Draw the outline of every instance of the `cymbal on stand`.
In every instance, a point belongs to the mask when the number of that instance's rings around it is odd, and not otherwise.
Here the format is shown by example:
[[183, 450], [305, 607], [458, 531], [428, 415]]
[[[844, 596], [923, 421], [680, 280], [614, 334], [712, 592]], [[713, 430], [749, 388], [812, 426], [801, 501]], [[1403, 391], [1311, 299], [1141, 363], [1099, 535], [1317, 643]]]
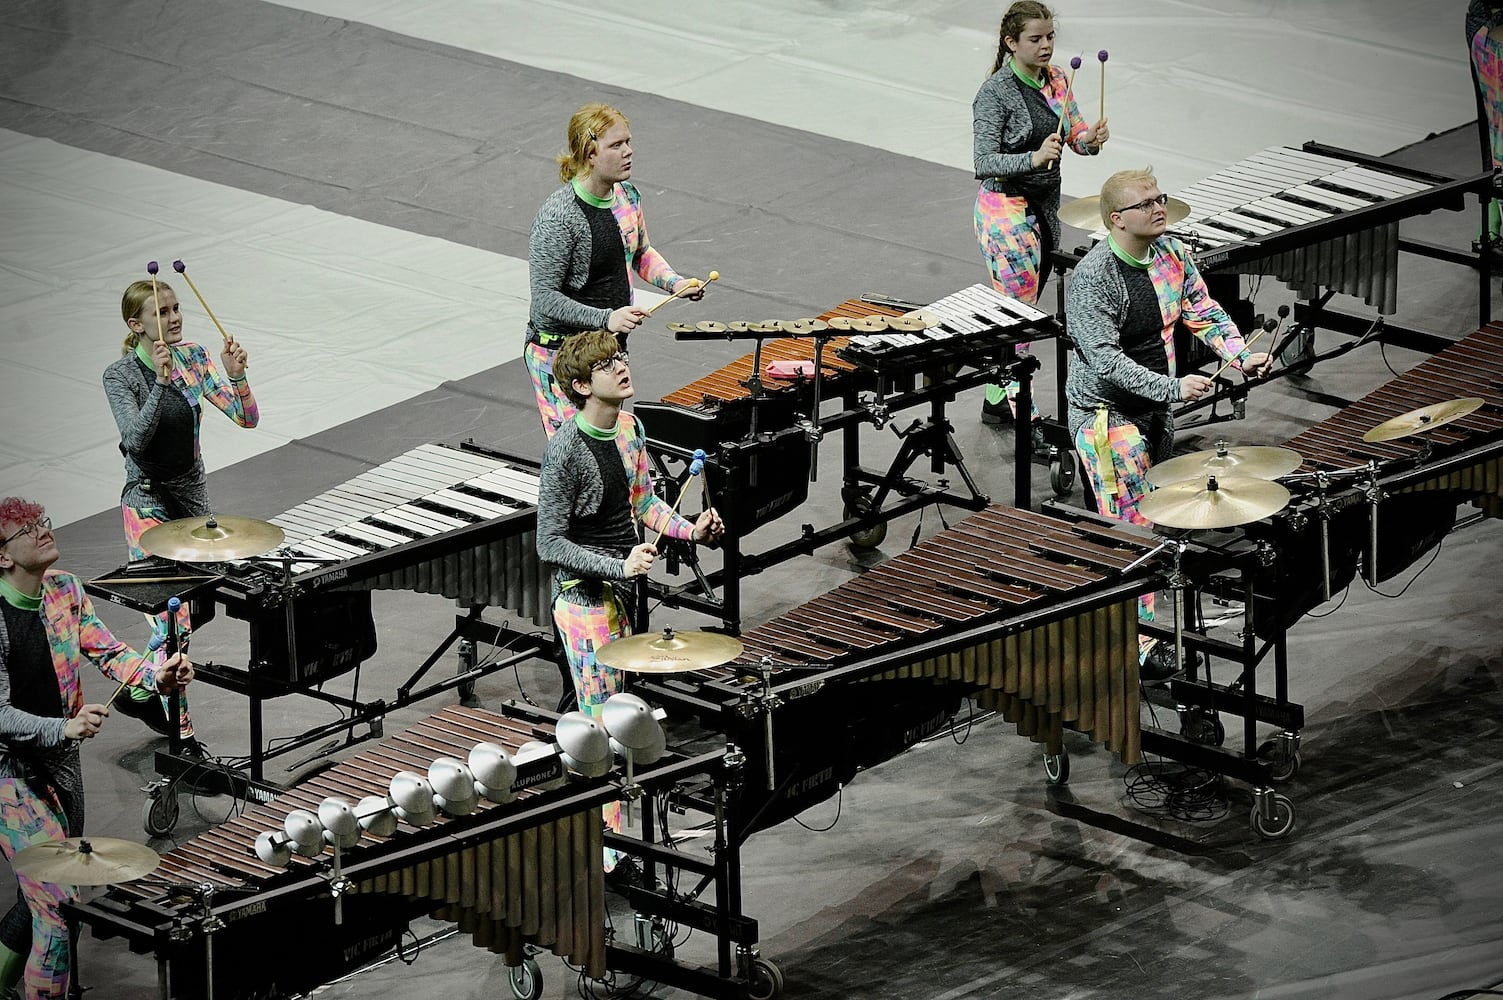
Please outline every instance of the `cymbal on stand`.
[[729, 662], [742, 652], [743, 644], [734, 637], [712, 632], [677, 632], [670, 626], [659, 632], [647, 632], [618, 639], [603, 646], [596, 653], [596, 662], [622, 671], [663, 674], [684, 672], [716, 666]]
[[89, 838], [80, 837], [35, 844], [17, 853], [12, 860], [12, 867], [15, 872], [40, 882], [81, 886], [106, 885], [129, 881], [148, 875], [158, 867], [161, 857], [150, 847], [121, 839], [104, 837]]
[[1362, 440], [1369, 443], [1379, 443], [1430, 431], [1468, 415], [1484, 405], [1485, 399], [1478, 397], [1465, 397], [1433, 404], [1403, 413], [1379, 424], [1364, 433]]
[[1290, 492], [1279, 483], [1250, 477], [1210, 475], [1203, 479], [1190, 479], [1159, 487], [1141, 498], [1138, 503], [1138, 513], [1158, 526], [1191, 530], [1229, 528], [1257, 521], [1284, 508], [1290, 500]]
[[[1104, 228], [1100, 210], [1100, 199], [1096, 194], [1075, 199], [1059, 208], [1058, 216], [1061, 222], [1072, 227], [1090, 232]], [[1172, 225], [1185, 219], [1191, 213], [1190, 205], [1181, 199], [1170, 197], [1165, 207], [1167, 224]]]
[[1259, 446], [1226, 447], [1225, 442], [1218, 442], [1216, 449], [1199, 451], [1170, 459], [1151, 467], [1146, 478], [1153, 486], [1163, 486], [1190, 479], [1199, 479], [1208, 475], [1235, 475], [1268, 480], [1277, 479], [1298, 469], [1304, 460], [1299, 453], [1288, 448]]
[[182, 562], [215, 562], [261, 555], [279, 546], [285, 537], [282, 529], [268, 522], [230, 515], [209, 515], [205, 517], [184, 518], [159, 524], [142, 533], [139, 544], [149, 554]]

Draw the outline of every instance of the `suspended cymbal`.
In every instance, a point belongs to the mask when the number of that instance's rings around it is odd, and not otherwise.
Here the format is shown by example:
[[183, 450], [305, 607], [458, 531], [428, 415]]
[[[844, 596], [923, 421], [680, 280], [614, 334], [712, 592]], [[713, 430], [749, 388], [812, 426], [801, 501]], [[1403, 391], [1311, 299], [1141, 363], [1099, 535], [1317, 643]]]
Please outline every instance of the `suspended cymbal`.
[[1199, 479], [1209, 475], [1236, 475], [1268, 480], [1279, 478], [1296, 470], [1304, 461], [1297, 451], [1278, 447], [1252, 446], [1227, 447], [1221, 442], [1216, 449], [1200, 451], [1170, 459], [1151, 468], [1147, 476], [1148, 481], [1156, 487], [1191, 479]]
[[718, 633], [704, 632], [676, 632], [669, 626], [658, 632], [650, 632], [621, 638], [604, 646], [596, 652], [596, 662], [624, 671], [647, 673], [677, 673], [721, 665], [733, 659], [741, 653], [743, 646], [738, 639]]
[[1468, 415], [1481, 407], [1486, 400], [1478, 397], [1467, 397], [1436, 403], [1398, 415], [1368, 430], [1362, 437], [1365, 442], [1374, 443], [1392, 440], [1419, 433], [1427, 432]]
[[164, 523], [149, 529], [140, 536], [140, 547], [149, 554], [184, 562], [215, 562], [261, 555], [279, 546], [285, 537], [281, 528], [264, 521], [231, 515], [210, 515], [206, 517], [185, 518]]
[[[1076, 199], [1062, 206], [1058, 213], [1060, 220], [1067, 225], [1090, 232], [1103, 228], [1100, 210], [1099, 196], [1092, 195]], [[1179, 198], [1170, 197], [1165, 208], [1167, 223], [1172, 225], [1186, 218], [1190, 213], [1190, 205]]]
[[1276, 482], [1248, 477], [1211, 475], [1201, 479], [1185, 480], [1157, 488], [1140, 499], [1137, 511], [1158, 526], [1195, 530], [1232, 527], [1257, 521], [1284, 508], [1290, 500], [1290, 491]]
[[142, 844], [114, 838], [98, 837], [94, 838], [72, 838], [32, 845], [17, 853], [12, 860], [13, 871], [44, 883], [87, 886], [107, 885], [133, 880], [149, 874], [157, 868], [160, 858], [157, 852]]

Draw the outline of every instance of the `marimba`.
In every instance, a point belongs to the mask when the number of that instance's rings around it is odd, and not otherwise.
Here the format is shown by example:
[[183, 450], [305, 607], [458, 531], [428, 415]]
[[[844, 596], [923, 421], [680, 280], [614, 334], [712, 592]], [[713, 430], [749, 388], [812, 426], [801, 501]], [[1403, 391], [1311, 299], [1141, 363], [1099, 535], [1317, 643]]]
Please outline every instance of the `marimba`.
[[[733, 665], [643, 682], [644, 696], [675, 706], [675, 714], [696, 712], [749, 750], [748, 796], [755, 796], [771, 771], [777, 778], [771, 801], [756, 799], [742, 811], [760, 822], [775, 822], [831, 794], [857, 770], [892, 756], [938, 729], [962, 693], [999, 712], [1052, 756], [1061, 755], [1065, 727], [1087, 733], [1131, 764], [1140, 758], [1137, 597], [1158, 586], [1158, 569], [1143, 560], [1154, 541], [1136, 528], [1079, 512], [1036, 513], [994, 504], [827, 593], [742, 633], [744, 652]], [[771, 746], [767, 745], [765, 710], [774, 704]]]
[[[514, 802], [501, 805], [482, 799], [475, 812], [415, 827], [404, 821], [390, 838], [367, 832], [341, 858], [347, 888], [331, 886], [328, 848], [320, 859], [296, 856], [288, 870], [264, 864], [254, 851], [260, 833], [281, 830], [288, 811], [299, 808], [314, 811], [330, 795], [355, 804], [366, 795], [386, 796], [391, 777], [403, 769], [423, 773], [438, 756], [465, 758], [476, 743], [495, 742], [514, 755], [528, 741], [553, 742], [552, 722], [455, 707], [436, 713], [404, 733], [384, 739], [267, 804], [257, 805], [166, 853], [154, 877], [112, 887], [102, 896], [73, 906], [75, 916], [100, 936], [124, 935], [134, 950], [153, 950], [166, 971], [172, 997], [204, 997], [204, 961], [211, 948], [217, 997], [307, 991], [396, 944], [413, 916], [426, 913], [454, 922], [479, 946], [503, 955], [508, 965], [521, 965], [526, 944], [549, 949], [598, 978], [606, 972], [605, 913], [600, 806], [621, 794], [609, 779], [567, 778], [555, 753], [519, 765]], [[209, 913], [194, 908], [205, 887], [213, 892]], [[342, 905], [336, 910], [334, 888], [342, 889]]]

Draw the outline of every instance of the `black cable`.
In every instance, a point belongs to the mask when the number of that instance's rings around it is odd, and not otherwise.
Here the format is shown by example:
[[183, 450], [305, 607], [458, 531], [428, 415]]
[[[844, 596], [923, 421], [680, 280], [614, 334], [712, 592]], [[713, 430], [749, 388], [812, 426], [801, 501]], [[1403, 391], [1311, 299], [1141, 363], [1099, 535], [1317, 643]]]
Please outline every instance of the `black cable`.
[[840, 783], [837, 787], [837, 807], [835, 816], [826, 826], [816, 828], [805, 823], [799, 816], [795, 815], [793, 819], [798, 825], [811, 832], [829, 832], [839, 821], [843, 807], [843, 791], [844, 785]]
[[1370, 592], [1384, 598], [1395, 599], [1402, 597], [1412, 585], [1436, 560], [1444, 544], [1444, 537], [1437, 544], [1428, 562], [1409, 580], [1397, 594], [1388, 594], [1367, 583], [1365, 577], [1359, 577]]
[[1316, 614], [1307, 612], [1306, 617], [1315, 618], [1321, 618], [1326, 617], [1340, 610], [1350, 593], [1350, 584], [1343, 589], [1340, 600], [1335, 607], [1324, 613]]

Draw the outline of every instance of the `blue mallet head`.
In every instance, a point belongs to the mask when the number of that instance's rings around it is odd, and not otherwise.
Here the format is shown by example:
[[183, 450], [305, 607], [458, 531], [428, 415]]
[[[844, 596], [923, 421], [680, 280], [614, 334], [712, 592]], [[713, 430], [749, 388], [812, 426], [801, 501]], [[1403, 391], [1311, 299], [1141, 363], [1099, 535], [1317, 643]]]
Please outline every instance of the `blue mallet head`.
[[175, 615], [181, 606], [181, 600], [177, 597], [171, 597], [167, 603], [167, 610], [171, 613]]
[[691, 463], [689, 467], [689, 472], [690, 476], [696, 476], [701, 474], [704, 462], [702, 458], [695, 458]]
[[697, 461], [703, 462], [707, 458], [706, 452], [702, 449], [696, 449], [693, 454], [692, 458]]
[[151, 638], [148, 644], [148, 652], [154, 652], [162, 647], [165, 643], [165, 635], [159, 634], [154, 634]]

